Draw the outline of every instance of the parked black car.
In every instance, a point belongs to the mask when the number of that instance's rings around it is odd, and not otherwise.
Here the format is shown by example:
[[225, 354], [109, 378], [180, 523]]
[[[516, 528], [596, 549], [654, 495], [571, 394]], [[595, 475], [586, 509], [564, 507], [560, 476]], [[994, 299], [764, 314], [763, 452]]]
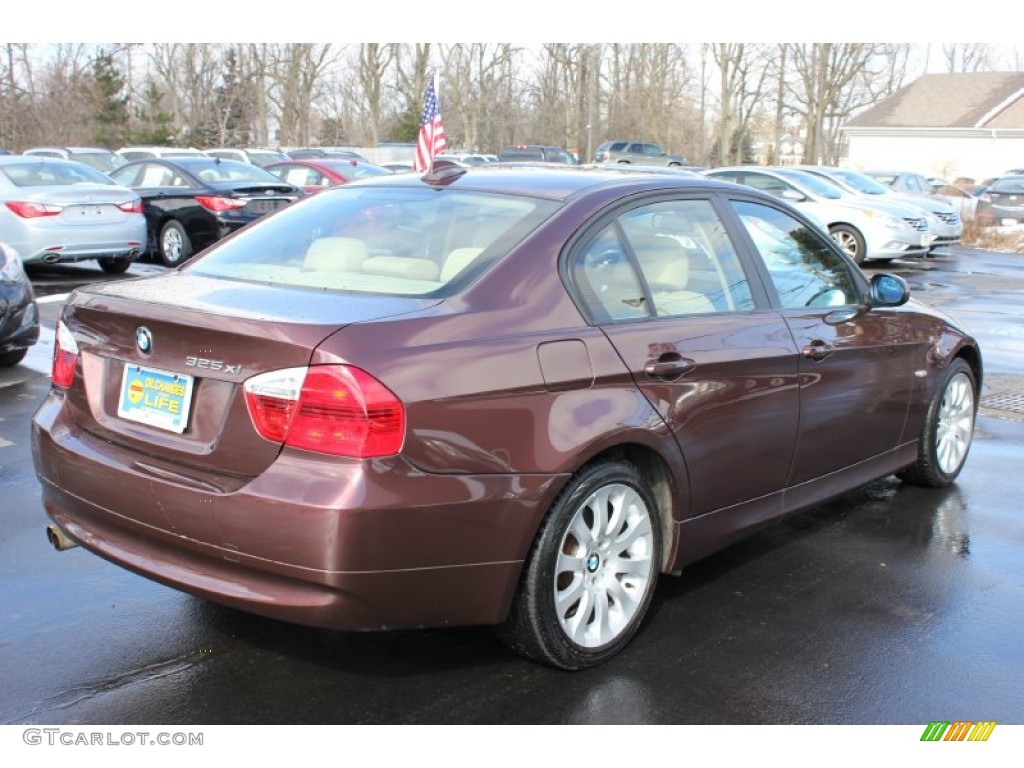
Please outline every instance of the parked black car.
[[136, 191], [141, 196], [148, 227], [148, 249], [168, 266], [177, 266], [200, 250], [265, 214], [281, 209], [303, 195], [302, 190], [251, 164], [206, 157], [156, 158], [134, 161], [110, 174], [115, 181]]
[[29, 347], [37, 342], [39, 334], [39, 317], [31, 284], [25, 273], [19, 257], [15, 250], [4, 243], [0, 243], [0, 368], [14, 366], [24, 358]]
[[982, 225], [1014, 225], [1024, 222], [1024, 175], [1005, 175], [992, 181], [980, 194], [975, 216]]

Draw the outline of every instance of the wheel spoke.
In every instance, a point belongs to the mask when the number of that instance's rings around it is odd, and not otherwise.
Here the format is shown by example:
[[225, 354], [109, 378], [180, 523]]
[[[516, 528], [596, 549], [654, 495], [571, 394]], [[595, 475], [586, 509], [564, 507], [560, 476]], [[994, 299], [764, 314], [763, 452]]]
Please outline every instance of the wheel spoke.
[[645, 517], [644, 518], [635, 520], [627, 531], [613, 542], [614, 546], [614, 554], [619, 555], [626, 552], [629, 552], [636, 543], [641, 540], [646, 544], [651, 534], [651, 526], [649, 518]]
[[582, 589], [578, 606], [575, 613], [567, 619], [563, 618], [563, 625], [567, 630], [570, 637], [573, 641], [581, 645], [586, 645], [586, 629], [592, 612], [593, 602], [590, 590]]
[[585, 580], [581, 574], [574, 574], [573, 580], [567, 588], [558, 592], [556, 596], [556, 609], [560, 619], [565, 619], [568, 612], [576, 602], [580, 600], [585, 591]]

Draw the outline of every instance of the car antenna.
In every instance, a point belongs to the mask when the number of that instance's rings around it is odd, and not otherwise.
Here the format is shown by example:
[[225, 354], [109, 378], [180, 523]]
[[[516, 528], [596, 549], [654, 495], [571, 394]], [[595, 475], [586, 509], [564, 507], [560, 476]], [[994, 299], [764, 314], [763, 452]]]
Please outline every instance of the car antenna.
[[434, 160], [429, 169], [421, 178], [424, 182], [433, 185], [447, 185], [463, 175], [467, 172], [467, 168], [451, 161], [443, 160]]

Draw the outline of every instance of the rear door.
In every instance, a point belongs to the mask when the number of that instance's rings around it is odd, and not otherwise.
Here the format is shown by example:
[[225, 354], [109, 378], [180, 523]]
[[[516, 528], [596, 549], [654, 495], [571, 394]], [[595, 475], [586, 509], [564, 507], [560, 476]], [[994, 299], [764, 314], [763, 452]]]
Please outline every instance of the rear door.
[[683, 503], [690, 518], [774, 494], [784, 487], [795, 444], [799, 410], [797, 351], [787, 326], [778, 313], [766, 308], [767, 298], [757, 279], [751, 281], [710, 198], [676, 197], [633, 206], [608, 216], [570, 256], [570, 277], [593, 322], [601, 327], [631, 372], [634, 380], [674, 434], [688, 466], [690, 493]]

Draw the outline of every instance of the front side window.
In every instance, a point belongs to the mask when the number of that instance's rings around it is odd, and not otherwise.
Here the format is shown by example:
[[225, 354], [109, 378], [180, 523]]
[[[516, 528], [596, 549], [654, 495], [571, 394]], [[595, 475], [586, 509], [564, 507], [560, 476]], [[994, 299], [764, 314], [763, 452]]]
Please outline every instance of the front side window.
[[860, 303], [861, 297], [849, 266], [845, 259], [837, 253], [822, 234], [786, 213], [766, 205], [745, 201], [732, 201], [734, 207], [763, 260], [782, 307], [786, 309], [841, 306]]

